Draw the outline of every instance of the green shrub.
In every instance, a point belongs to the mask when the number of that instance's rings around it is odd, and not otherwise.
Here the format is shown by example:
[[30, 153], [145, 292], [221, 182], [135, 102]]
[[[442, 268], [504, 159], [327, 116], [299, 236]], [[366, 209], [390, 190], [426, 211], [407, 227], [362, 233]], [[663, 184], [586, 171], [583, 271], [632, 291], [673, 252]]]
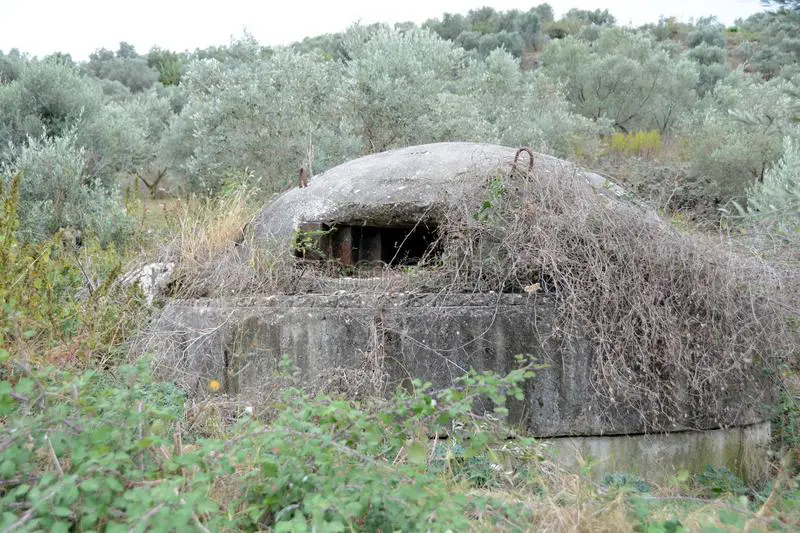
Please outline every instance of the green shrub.
[[[776, 449], [783, 450], [794, 450], [800, 454], [800, 396], [797, 395], [797, 391], [791, 390], [784, 386], [779, 390], [777, 402], [774, 409], [774, 414], [772, 418], [772, 438]], [[796, 464], [796, 468], [800, 468], [800, 464]]]
[[36, 338], [47, 344], [63, 339], [75, 333], [74, 317], [77, 311], [72, 295], [80, 285], [79, 271], [58, 259], [62, 251], [60, 240], [50, 240], [37, 245], [20, 243], [17, 238], [20, 179], [17, 175], [6, 184], [0, 179], [0, 303], [0, 346], [8, 350], [23, 339], [30, 341]]
[[728, 469], [724, 467], [716, 468], [709, 465], [702, 471], [693, 477], [693, 481], [696, 487], [701, 490], [704, 495], [711, 496], [719, 496], [724, 494], [739, 495], [747, 494], [749, 491], [748, 487], [734, 474]]
[[[164, 460], [151, 452], [168, 443], [168, 431], [182, 408], [180, 395], [168, 388], [154, 386], [144, 373], [123, 368], [118, 381], [111, 383], [100, 374], [89, 372], [76, 376], [49, 369], [28, 373], [16, 381], [0, 380], [0, 419], [6, 420], [3, 432], [11, 437], [0, 450], [0, 505], [4, 510], [0, 520], [0, 529], [68, 531], [110, 528], [123, 522], [118, 515], [135, 515], [157, 529], [164, 528], [168, 520], [173, 521], [171, 527], [194, 526], [192, 513], [185, 510], [195, 505], [203, 512], [203, 504], [195, 501], [185, 504], [179, 490], [184, 484], [180, 475], [153, 483], [152, 470], [161, 470]], [[154, 517], [144, 518], [155, 507]], [[181, 470], [173, 465], [173, 472]]]
[[638, 476], [625, 473], [614, 473], [604, 476], [602, 483], [603, 485], [609, 488], [633, 490], [632, 491], [643, 493], [648, 493], [652, 492], [652, 488], [645, 480]]
[[[268, 426], [245, 418], [226, 439], [203, 439], [183, 445], [178, 425], [183, 419], [183, 396], [171, 385], [154, 383], [143, 364], [135, 367], [123, 367], [114, 379], [90, 371], [75, 375], [53, 370], [33, 371], [22, 365], [19, 379], [0, 381], [0, 421], [8, 438], [0, 449], [0, 529], [49, 530], [195, 529], [356, 531], [430, 531], [463, 530], [468, 527], [469, 499], [448, 487], [448, 478], [432, 472], [427, 432], [451, 430], [455, 421], [476, 421], [467, 414], [478, 396], [491, 398], [502, 418], [506, 395], [521, 397], [520, 384], [532, 374], [524, 368], [505, 376], [469, 373], [454, 388], [436, 392], [416, 381], [414, 394], [399, 393], [390, 400], [367, 410], [350, 401], [288, 391], [279, 416]], [[459, 439], [462, 458], [484, 462], [483, 476], [493, 470], [487, 459], [502, 454], [505, 433], [494, 433], [489, 419], [466, 440], [451, 432], [451, 438]], [[518, 442], [521, 449], [531, 447], [531, 441]], [[480, 487], [485, 481], [472, 479]]]

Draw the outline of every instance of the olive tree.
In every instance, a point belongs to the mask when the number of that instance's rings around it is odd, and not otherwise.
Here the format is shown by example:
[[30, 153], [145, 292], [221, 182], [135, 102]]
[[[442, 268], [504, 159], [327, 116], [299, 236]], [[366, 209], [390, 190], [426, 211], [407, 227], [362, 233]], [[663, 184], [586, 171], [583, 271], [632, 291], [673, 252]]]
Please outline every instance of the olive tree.
[[365, 43], [356, 38], [349, 41], [348, 54], [351, 59], [344, 66], [344, 84], [342, 92], [343, 110], [369, 153], [382, 151], [389, 148], [427, 141], [439, 140], [432, 117], [442, 115], [438, 108], [440, 96], [449, 92], [455, 92], [465, 60], [464, 50], [426, 30], [417, 30], [401, 33], [391, 29], [377, 30]]
[[483, 34], [500, 32], [502, 20], [501, 14], [491, 7], [485, 6], [480, 8], [469, 10], [467, 17], [473, 30]]
[[694, 179], [707, 179], [711, 183], [706, 193], [722, 205], [732, 199], [742, 200], [749, 186], [763, 181], [767, 170], [781, 155], [783, 138], [787, 135], [797, 135], [799, 127], [791, 121], [792, 100], [787, 91], [791, 86], [786, 82], [778, 79], [767, 82], [763, 82], [738, 71], [718, 83], [714, 92], [707, 95], [692, 114], [687, 116], [679, 128], [682, 137], [686, 139]]
[[584, 10], [575, 8], [571, 8], [564, 16], [564, 20], [578, 21], [585, 24], [604, 25], [613, 26], [616, 22], [615, 18], [607, 9], [603, 10], [598, 9], [592, 10]]
[[500, 32], [482, 35], [478, 44], [478, 52], [483, 57], [487, 57], [493, 50], [502, 49], [508, 52], [515, 57], [521, 57], [524, 51], [525, 42], [522, 36], [517, 32], [509, 32], [504, 30]]
[[531, 11], [535, 12], [540, 20], [541, 23], [546, 24], [554, 22], [554, 13], [552, 7], [547, 3], [542, 3], [532, 8]]
[[9, 84], [0, 86], [0, 163], [15, 165], [23, 147], [32, 139], [37, 140], [40, 160], [48, 154], [57, 155], [62, 152], [43, 144], [41, 140], [69, 136], [73, 147], [80, 150], [85, 177], [90, 181], [99, 181], [107, 189], [113, 189], [121, 175], [147, 169], [154, 160], [160, 137], [173, 115], [171, 98], [158, 92], [165, 91], [163, 87], [134, 95], [119, 82], [107, 80], [98, 81], [84, 75], [65, 62], [52, 60], [30, 61], [22, 66], [19, 77]]
[[442, 39], [454, 41], [465, 31], [471, 31], [472, 27], [469, 21], [464, 15], [458, 14], [444, 13], [441, 20], [437, 19], [431, 19], [425, 22], [422, 28], [427, 28], [437, 33]]
[[773, 166], [767, 170], [762, 181], [756, 183], [748, 189], [747, 194], [748, 215], [751, 221], [757, 223], [766, 223], [774, 228], [787, 233], [797, 234], [800, 229], [800, 141], [788, 136], [783, 139], [783, 151], [781, 159]]
[[698, 75], [698, 79], [696, 89], [701, 96], [712, 90], [718, 82], [726, 77], [730, 71], [727, 60], [727, 51], [723, 48], [702, 43], [686, 52], [686, 57], [695, 63]]
[[103, 96], [99, 86], [79, 74], [76, 69], [63, 63], [46, 61], [27, 61], [21, 65], [18, 77], [8, 84], [0, 85], [0, 160], [9, 160], [8, 148], [9, 143], [19, 146], [25, 143], [28, 137], [38, 138], [44, 135], [52, 138], [66, 133], [80, 120], [91, 120], [102, 111]]
[[85, 66], [87, 72], [96, 77], [120, 82], [134, 92], [140, 91], [151, 87], [160, 77], [159, 71], [149, 65], [146, 58], [138, 56], [133, 46], [122, 41], [116, 54], [106, 49], [99, 50], [90, 55], [90, 59]]
[[198, 60], [189, 64], [180, 84], [188, 100], [162, 142], [162, 148], [173, 169], [180, 172], [191, 190], [214, 193], [228, 180], [238, 180], [249, 174], [268, 190], [277, 190], [287, 185], [302, 165], [318, 171], [359, 152], [359, 145], [349, 133], [342, 107], [336, 100], [341, 77], [336, 64], [317, 56], [282, 49], [264, 60], [260, 47], [244, 42], [236, 42], [236, 55], [223, 62], [213, 59]]
[[567, 98], [577, 112], [593, 120], [610, 119], [615, 127], [623, 132], [656, 129], [663, 133], [669, 131], [677, 118], [696, 102], [695, 86], [698, 76], [692, 63], [687, 59], [672, 60], [648, 35], [614, 27], [603, 27], [595, 41], [591, 43], [571, 36], [551, 43], [546, 47], [541, 57], [542, 71], [550, 78], [559, 80], [565, 84]]
[[516, 30], [519, 32], [523, 39], [525, 46], [530, 47], [541, 45], [541, 22], [540, 17], [535, 8], [533, 8], [528, 11], [520, 15], [518, 19], [518, 24]]
[[757, 36], [757, 42], [750, 43], [749, 63], [751, 68], [762, 75], [766, 79], [771, 79], [780, 75], [788, 78], [798, 73], [800, 60], [800, 12], [792, 11], [782, 11], [775, 13], [758, 13], [749, 17], [740, 24], [741, 29], [751, 35]]
[[688, 33], [687, 40], [687, 47], [694, 48], [704, 44], [711, 47], [724, 47], [726, 43], [723, 35], [724, 27], [714, 19], [701, 19], [693, 30]]
[[570, 112], [568, 104], [558, 84], [543, 75], [520, 70], [519, 62], [506, 51], [496, 50], [489, 55], [485, 61], [474, 64], [470, 70], [470, 85], [467, 93], [474, 96], [481, 118], [491, 127], [485, 131], [492, 142], [514, 146], [530, 146], [536, 150], [564, 157], [574, 155], [580, 151], [591, 152], [597, 145], [600, 133], [609, 128], [608, 122], [603, 120], [592, 121]]
[[62, 228], [69, 228], [98, 238], [102, 244], [114, 241], [123, 243], [131, 231], [131, 221], [120, 204], [117, 194], [87, 174], [85, 170], [86, 153], [76, 143], [76, 138], [70, 133], [54, 138], [41, 137], [28, 139], [24, 145], [12, 148], [13, 162], [0, 167], [1, 179], [6, 180], [17, 174], [21, 174], [20, 193], [20, 235], [26, 241], [38, 241], [46, 238]]
[[16, 49], [11, 49], [7, 55], [0, 50], [0, 85], [8, 84], [18, 78], [19, 76], [22, 65], [26, 60], [22, 54]]
[[164, 86], [175, 85], [179, 85], [183, 66], [183, 62], [181, 56], [174, 52], [156, 47], [154, 47], [148, 52], [146, 61], [148, 66], [157, 70], [159, 74], [159, 80]]
[[76, 142], [83, 148], [86, 159], [86, 172], [91, 178], [99, 180], [109, 187], [113, 186], [121, 175], [125, 176], [136, 175], [148, 180], [148, 176], [157, 171], [150, 167], [156, 163], [159, 144], [174, 114], [169, 99], [154, 88], [146, 92], [139, 93], [121, 102], [108, 102], [99, 113], [79, 123], [75, 129]]

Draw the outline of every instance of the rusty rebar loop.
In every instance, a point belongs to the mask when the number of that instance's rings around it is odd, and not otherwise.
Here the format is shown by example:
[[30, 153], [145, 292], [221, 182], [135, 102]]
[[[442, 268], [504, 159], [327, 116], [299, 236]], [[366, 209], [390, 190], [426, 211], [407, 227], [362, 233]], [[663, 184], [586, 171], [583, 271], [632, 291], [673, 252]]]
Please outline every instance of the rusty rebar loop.
[[512, 166], [512, 173], [515, 171], [519, 172], [519, 166], [518, 166], [520, 155], [524, 152], [528, 154], [529, 159], [527, 172], [530, 174], [533, 170], [534, 162], [534, 155], [531, 149], [527, 147], [521, 147], [516, 152]]

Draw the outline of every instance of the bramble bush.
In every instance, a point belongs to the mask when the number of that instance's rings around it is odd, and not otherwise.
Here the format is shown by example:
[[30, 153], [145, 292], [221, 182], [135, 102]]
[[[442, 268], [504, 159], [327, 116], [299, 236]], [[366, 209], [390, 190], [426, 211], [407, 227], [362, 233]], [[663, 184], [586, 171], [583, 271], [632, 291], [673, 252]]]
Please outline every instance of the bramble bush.
[[[0, 380], [0, 416], [4, 430], [0, 443], [0, 530], [104, 531], [172, 531], [176, 529], [307, 531], [463, 530], [469, 526], [468, 512], [480, 499], [450, 489], [449, 483], [485, 486], [500, 468], [482, 468], [481, 475], [441, 476], [442, 468], [457, 469], [459, 460], [453, 454], [437, 455], [428, 440], [430, 433], [447, 434], [460, 446], [459, 457], [481, 464], [501, 462], [506, 438], [492, 418], [470, 415], [473, 402], [479, 397], [492, 399], [498, 419], [503, 417], [506, 396], [521, 398], [521, 384], [533, 374], [527, 366], [503, 376], [470, 372], [449, 389], [434, 392], [427, 383], [414, 382], [414, 393], [399, 392], [389, 400], [367, 408], [352, 401], [323, 396], [310, 397], [297, 390], [287, 390], [276, 419], [268, 425], [245, 417], [222, 439], [203, 439], [182, 443], [183, 396], [173, 385], [154, 382], [142, 361], [137, 367], [121, 367], [115, 378], [92, 371], [75, 375], [53, 369], [33, 370], [0, 351], [0, 356], [19, 369], [15, 379]], [[517, 443], [520, 457], [534, 453], [532, 443], [525, 439]], [[452, 431], [456, 421], [468, 426], [471, 436], [465, 439]]]
[[[276, 531], [429, 530], [465, 529], [469, 524], [469, 509], [486, 499], [451, 490], [453, 483], [476, 487], [498, 485], [504, 456], [526, 461], [537, 450], [527, 438], [510, 448], [498, 420], [504, 419], [506, 398], [522, 399], [522, 384], [534, 374], [523, 363], [506, 377], [469, 372], [450, 389], [433, 391], [428, 383], [412, 382], [412, 394], [401, 389], [389, 400], [367, 405], [327, 396], [312, 397], [292, 388], [273, 408], [279, 413], [269, 425], [246, 418], [215, 439], [202, 439], [181, 429], [186, 422], [184, 396], [173, 384], [154, 382], [143, 358], [136, 367], [108, 365], [107, 354], [122, 346], [137, 310], [124, 304], [127, 291], [115, 290], [113, 266], [102, 285], [79, 298], [87, 269], [71, 261], [59, 237], [33, 245], [16, 240], [19, 176], [3, 189], [0, 218], [0, 299], [3, 303], [0, 332], [0, 531], [104, 531], [236, 530], [272, 529]], [[456, 453], [435, 454], [428, 440], [431, 434], [450, 437], [446, 444]], [[494, 417], [476, 417], [470, 409], [476, 399], [494, 404]], [[91, 273], [108, 269], [108, 261], [94, 247]], [[466, 438], [453, 429], [461, 426], [471, 434]], [[105, 359], [85, 364], [105, 353]]]

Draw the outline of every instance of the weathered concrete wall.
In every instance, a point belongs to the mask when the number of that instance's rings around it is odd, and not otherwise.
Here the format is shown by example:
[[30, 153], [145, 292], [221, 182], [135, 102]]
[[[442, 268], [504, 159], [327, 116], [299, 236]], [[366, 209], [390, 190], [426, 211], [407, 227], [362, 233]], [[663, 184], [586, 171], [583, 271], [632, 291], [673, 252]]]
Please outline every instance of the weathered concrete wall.
[[709, 465], [717, 468], [726, 467], [746, 482], [759, 482], [767, 476], [767, 453], [770, 443], [770, 423], [764, 423], [713, 430], [624, 436], [584, 437], [569, 437], [546, 439], [542, 441], [552, 451], [557, 463], [571, 470], [583, 464], [592, 463], [591, 476], [598, 480], [610, 473], [626, 473], [635, 474], [649, 480], [666, 480], [683, 470], [699, 473]]
[[[573, 339], [567, 344], [553, 327], [554, 307], [547, 297], [523, 294], [478, 294], [432, 295], [428, 294], [364, 295], [360, 294], [306, 295], [169, 302], [155, 328], [160, 332], [145, 350], [157, 355], [166, 374], [187, 390], [200, 393], [209, 379], [219, 379], [229, 394], [261, 389], [276, 374], [280, 360], [287, 355], [309, 381], [337, 369], [362, 369], [378, 350], [392, 385], [402, 384], [412, 377], [432, 382], [435, 387], [446, 387], [469, 368], [507, 373], [517, 366], [516, 354], [529, 354], [535, 361], [550, 365], [527, 384], [525, 402], [509, 404], [513, 418], [534, 435], [542, 437], [629, 434], [646, 432], [638, 413], [622, 411], [600, 412], [591, 387], [592, 352], [586, 343]], [[703, 411], [686, 399], [683, 420], [656, 429], [662, 431], [696, 430], [755, 424], [766, 420], [763, 406], [769, 401], [769, 391], [754, 384], [730, 384], [735, 393], [717, 403], [713, 412]]]

